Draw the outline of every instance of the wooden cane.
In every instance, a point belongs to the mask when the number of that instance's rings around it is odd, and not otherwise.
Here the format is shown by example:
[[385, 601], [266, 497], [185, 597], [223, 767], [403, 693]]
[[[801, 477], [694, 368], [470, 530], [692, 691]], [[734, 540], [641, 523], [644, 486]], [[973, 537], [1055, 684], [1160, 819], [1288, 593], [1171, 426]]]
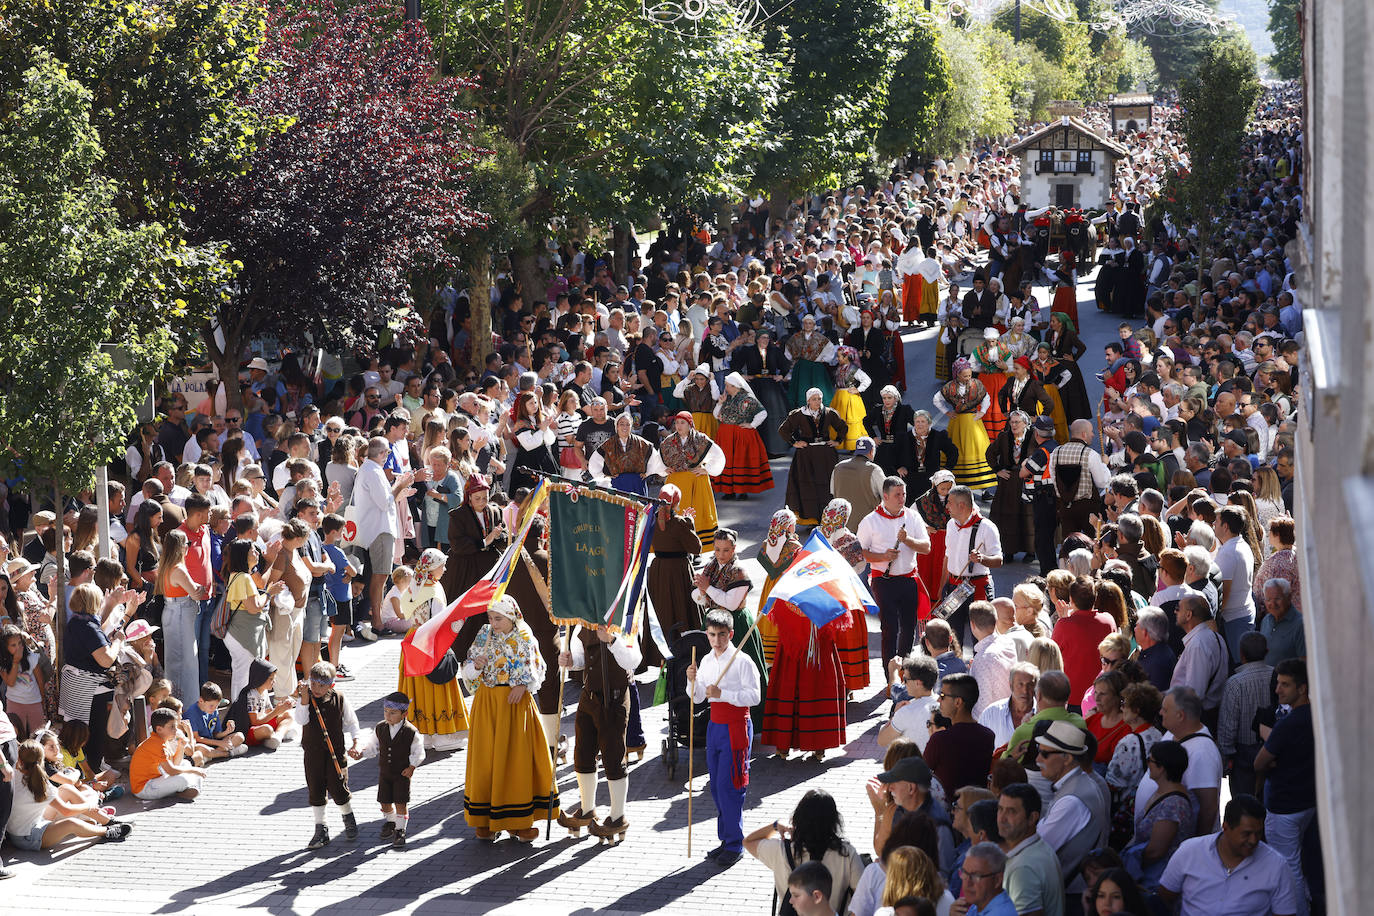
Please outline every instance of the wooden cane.
[[[694, 712], [694, 698], [695, 678], [689, 686], [688, 706], [689, 722], [688, 760], [689, 770], [687, 815], [688, 820], [687, 845], [687, 854], [690, 860], [692, 853], [693, 795], [694, 756], [693, 758], [695, 717]], [[691, 649], [691, 665], [695, 669], [697, 661], [696, 656], [696, 646]]]
[[[554, 738], [554, 745], [551, 751], [552, 787], [546, 817], [546, 842], [550, 841], [554, 799], [558, 793], [557, 761], [558, 742], [562, 732], [560, 727], [560, 735]], [[563, 699], [568, 669], [560, 665], [559, 687], [558, 694], [558, 717], [561, 727], [561, 720], [564, 710]], [[570, 652], [571, 625], [565, 628], [565, 635], [563, 651]]]

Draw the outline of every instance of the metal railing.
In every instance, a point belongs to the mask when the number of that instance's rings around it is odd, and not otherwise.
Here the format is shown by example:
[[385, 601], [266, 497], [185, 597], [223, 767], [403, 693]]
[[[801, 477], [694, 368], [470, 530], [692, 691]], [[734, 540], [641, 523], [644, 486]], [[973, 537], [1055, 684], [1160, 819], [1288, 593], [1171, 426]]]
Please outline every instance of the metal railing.
[[1096, 161], [1056, 161], [1036, 160], [1034, 167], [1034, 171], [1036, 175], [1049, 173], [1056, 174], [1081, 174], [1094, 175], [1096, 171]]

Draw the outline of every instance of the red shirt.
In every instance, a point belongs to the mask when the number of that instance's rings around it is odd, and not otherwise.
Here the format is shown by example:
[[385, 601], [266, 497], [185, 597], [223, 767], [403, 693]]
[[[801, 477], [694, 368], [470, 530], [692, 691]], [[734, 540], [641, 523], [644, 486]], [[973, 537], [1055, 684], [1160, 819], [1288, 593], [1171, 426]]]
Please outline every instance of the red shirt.
[[191, 579], [198, 585], [211, 589], [213, 585], [211, 558], [210, 534], [208, 525], [201, 526], [198, 531], [188, 528], [184, 523], [180, 528], [188, 539], [188, 550], [185, 563]]
[[1101, 671], [1099, 645], [1104, 638], [1117, 629], [1115, 622], [1108, 614], [1087, 610], [1074, 610], [1069, 616], [1061, 618], [1055, 625], [1052, 637], [1054, 642], [1059, 646], [1064, 659], [1064, 671], [1070, 682], [1070, 700], [1081, 698]]

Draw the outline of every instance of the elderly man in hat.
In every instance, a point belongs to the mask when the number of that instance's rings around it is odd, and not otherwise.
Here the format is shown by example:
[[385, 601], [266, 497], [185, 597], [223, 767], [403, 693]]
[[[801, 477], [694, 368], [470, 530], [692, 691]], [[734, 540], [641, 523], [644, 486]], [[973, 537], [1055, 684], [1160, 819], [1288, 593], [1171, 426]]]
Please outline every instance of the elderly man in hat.
[[862, 436], [857, 442], [853, 455], [838, 462], [832, 471], [830, 481], [831, 492], [834, 497], [847, 499], [852, 507], [847, 524], [851, 531], [857, 531], [860, 522], [881, 502], [884, 473], [881, 467], [873, 461], [875, 450], [874, 439]]
[[1064, 875], [1075, 873], [1090, 850], [1105, 843], [1110, 823], [1109, 802], [1092, 778], [1080, 766], [1079, 761], [1089, 750], [1088, 732], [1069, 721], [1050, 721], [1036, 739], [1040, 775], [1050, 782], [1053, 803], [1037, 826], [1037, 834], [1055, 850]]

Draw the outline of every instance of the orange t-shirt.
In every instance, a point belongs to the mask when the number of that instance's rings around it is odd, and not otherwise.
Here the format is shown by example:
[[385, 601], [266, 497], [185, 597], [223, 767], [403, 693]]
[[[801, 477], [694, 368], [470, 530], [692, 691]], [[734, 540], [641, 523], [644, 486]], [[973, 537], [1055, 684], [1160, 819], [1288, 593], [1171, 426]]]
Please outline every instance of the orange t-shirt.
[[162, 764], [169, 762], [168, 744], [154, 733], [147, 738], [136, 748], [131, 760], [129, 774], [131, 788], [134, 793], [142, 791], [149, 781], [163, 775], [161, 768]]

